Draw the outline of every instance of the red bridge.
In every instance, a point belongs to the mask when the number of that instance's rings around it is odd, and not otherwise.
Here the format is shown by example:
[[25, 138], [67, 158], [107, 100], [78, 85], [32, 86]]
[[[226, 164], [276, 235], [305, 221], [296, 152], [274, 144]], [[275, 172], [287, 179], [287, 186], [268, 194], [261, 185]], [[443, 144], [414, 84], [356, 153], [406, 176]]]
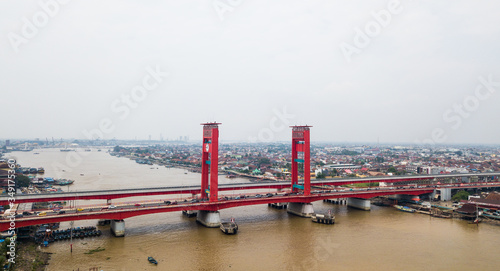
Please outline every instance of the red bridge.
[[[199, 195], [199, 199], [173, 204], [169, 202], [143, 203], [121, 206], [115, 209], [103, 208], [99, 206], [92, 206], [81, 211], [74, 210], [61, 213], [50, 212], [43, 216], [33, 216], [19, 217], [9, 216], [0, 221], [0, 231], [33, 225], [77, 220], [100, 219], [113, 220], [112, 231], [120, 227], [125, 228], [123, 219], [135, 216], [165, 212], [171, 212], [183, 210], [198, 210], [198, 221], [202, 224], [209, 227], [217, 226], [220, 222], [218, 210], [235, 207], [261, 204], [278, 203], [291, 203], [288, 212], [307, 217], [313, 213], [311, 202], [325, 199], [340, 198], [347, 198], [368, 199], [373, 197], [398, 194], [417, 195], [433, 193], [437, 189], [479, 188], [486, 187], [499, 187], [498, 177], [500, 172], [482, 173], [385, 177], [340, 179], [310, 180], [310, 141], [309, 133], [310, 126], [293, 126], [292, 137], [292, 182], [270, 182], [218, 185], [218, 123], [204, 123], [203, 128], [203, 136], [201, 186], [166, 187], [72, 192], [47, 194], [19, 195], [15, 197], [15, 203], [77, 200], [93, 200], [104, 199], [109, 200], [128, 197], [181, 194]], [[275, 193], [269, 193], [263, 196], [259, 195], [254, 195], [250, 197], [241, 197], [229, 198], [219, 195], [219, 191], [251, 190], [249, 189], [276, 189]], [[359, 183], [372, 183], [383, 182], [400, 185], [396, 186], [356, 189], [337, 188], [338, 186]], [[298, 163], [304, 163], [305, 178], [299, 184], [298, 173]], [[1, 205], [5, 205], [11, 202], [8, 197], [2, 196], [0, 200]], [[478, 178], [481, 182], [470, 183], [470, 177]], [[468, 181], [462, 183], [466, 177]]]

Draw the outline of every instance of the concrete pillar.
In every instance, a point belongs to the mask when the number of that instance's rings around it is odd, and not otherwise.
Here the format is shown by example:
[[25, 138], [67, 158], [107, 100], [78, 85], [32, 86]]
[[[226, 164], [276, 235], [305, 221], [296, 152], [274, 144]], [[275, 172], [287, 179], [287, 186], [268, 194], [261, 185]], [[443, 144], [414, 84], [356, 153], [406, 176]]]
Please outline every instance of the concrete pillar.
[[121, 237], [125, 236], [125, 221], [123, 220], [111, 220], [110, 227], [110, 229], [113, 235], [117, 237]]
[[347, 203], [348, 206], [351, 207], [359, 209], [368, 211], [371, 209], [370, 200], [368, 199], [352, 198], [348, 198]]
[[111, 205], [111, 199], [107, 199], [107, 205]]
[[443, 188], [439, 189], [440, 191], [441, 202], [442, 201], [447, 201], [451, 200], [451, 188]]
[[288, 206], [287, 212], [298, 216], [305, 217], [312, 217], [312, 216], [314, 213], [313, 205], [310, 203], [289, 203]]
[[214, 211], [207, 211], [199, 210], [197, 216], [197, 222], [201, 224], [206, 227], [212, 228], [217, 227], [219, 227], [221, 222], [220, 218], [220, 214], [218, 211], [212, 212]]

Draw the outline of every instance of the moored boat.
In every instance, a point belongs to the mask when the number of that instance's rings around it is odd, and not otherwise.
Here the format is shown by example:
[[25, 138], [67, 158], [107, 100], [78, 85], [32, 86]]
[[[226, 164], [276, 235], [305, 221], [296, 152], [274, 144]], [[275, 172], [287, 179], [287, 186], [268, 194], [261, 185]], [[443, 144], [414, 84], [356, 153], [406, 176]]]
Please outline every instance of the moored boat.
[[414, 213], [416, 210], [412, 208], [405, 206], [398, 205], [394, 205], [394, 207], [401, 211], [412, 213]]
[[74, 183], [74, 181], [72, 180], [62, 179], [58, 179], [54, 181], [54, 185], [58, 185], [61, 186], [66, 185], [70, 185]]
[[220, 228], [223, 233], [230, 235], [236, 234], [238, 230], [238, 226], [234, 220], [234, 218], [232, 218], [230, 222], [223, 222], [220, 224]]

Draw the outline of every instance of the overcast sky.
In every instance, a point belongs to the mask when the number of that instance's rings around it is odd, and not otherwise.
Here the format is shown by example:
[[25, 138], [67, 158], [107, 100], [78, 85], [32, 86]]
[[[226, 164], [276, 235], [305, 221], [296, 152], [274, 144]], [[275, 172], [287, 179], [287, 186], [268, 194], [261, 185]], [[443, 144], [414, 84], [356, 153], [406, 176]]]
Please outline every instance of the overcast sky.
[[81, 138], [96, 137], [128, 139], [154, 139], [187, 136], [194, 141], [202, 136], [200, 122], [221, 121], [221, 140], [290, 140], [289, 125], [312, 124], [312, 141], [353, 142], [414, 142], [426, 140], [439, 143], [500, 143], [500, 1], [284, 1], [233, 0], [181, 1], [156, 0], [144, 1], [76, 1], [2, 1], [0, 6], [0, 81], [2, 120], [0, 138]]

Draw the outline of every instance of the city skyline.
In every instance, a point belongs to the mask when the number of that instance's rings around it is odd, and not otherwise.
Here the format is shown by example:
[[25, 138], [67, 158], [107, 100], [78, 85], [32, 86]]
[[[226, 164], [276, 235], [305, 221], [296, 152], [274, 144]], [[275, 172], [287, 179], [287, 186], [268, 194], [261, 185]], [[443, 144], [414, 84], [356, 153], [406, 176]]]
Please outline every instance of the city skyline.
[[500, 127], [494, 125], [500, 99], [500, 74], [498, 70], [500, 30], [494, 26], [500, 24], [499, 3], [470, 3], [463, 0], [445, 4], [386, 1], [336, 3], [322, 2], [270, 3], [262, 1], [242, 2], [229, 8], [208, 2], [111, 3], [99, 6], [96, 1], [79, 2], [49, 1], [45, 2], [3, 2], [0, 14], [0, 53], [3, 59], [0, 67], [3, 108], [7, 115], [0, 138], [7, 139], [24, 138], [135, 139], [188, 136], [192, 141], [200, 137], [202, 121], [221, 121], [221, 141], [273, 142], [290, 140], [290, 125], [312, 124], [311, 140], [318, 142], [360, 142], [456, 144], [499, 144]]

